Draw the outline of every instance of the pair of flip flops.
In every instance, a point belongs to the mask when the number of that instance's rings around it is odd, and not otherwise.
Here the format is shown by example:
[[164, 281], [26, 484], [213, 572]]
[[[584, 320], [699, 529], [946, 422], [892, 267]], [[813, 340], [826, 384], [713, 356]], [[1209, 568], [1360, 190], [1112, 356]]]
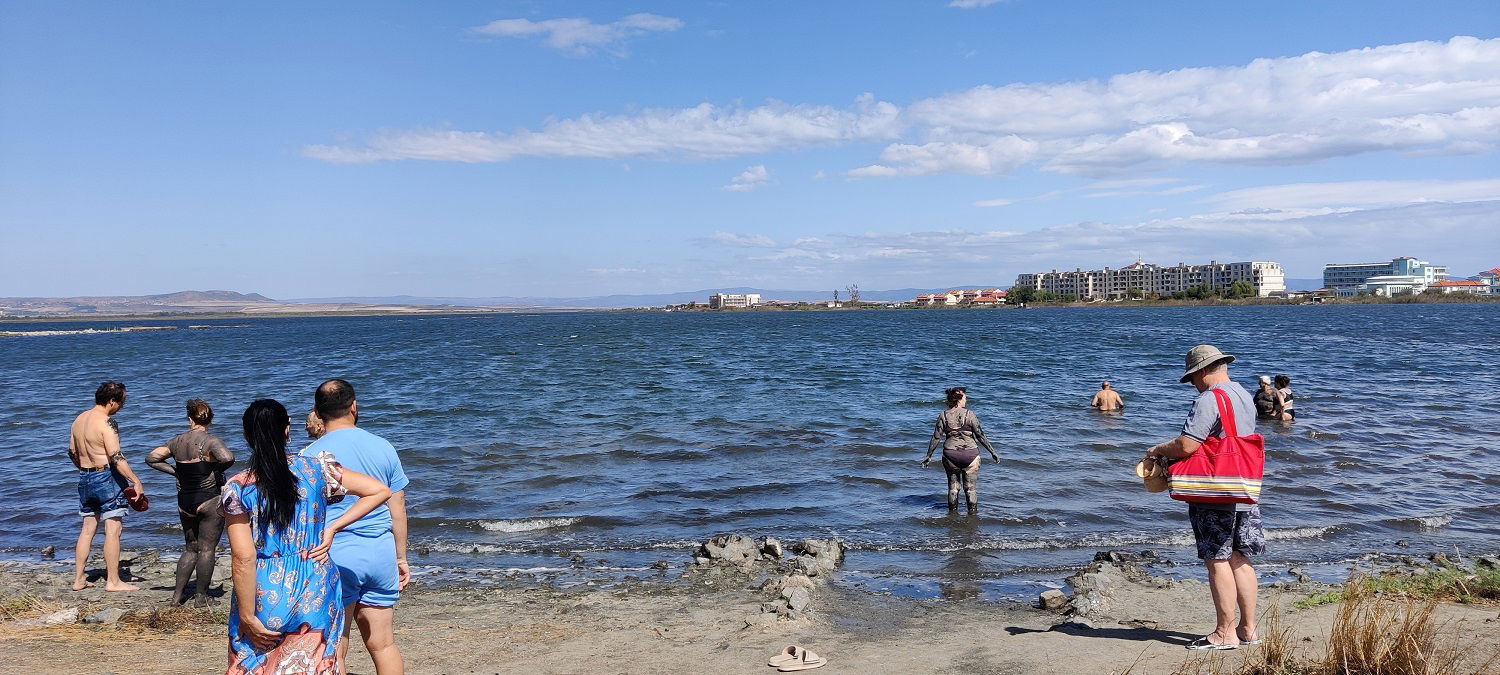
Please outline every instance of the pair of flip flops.
[[789, 645], [767, 662], [768, 666], [774, 667], [781, 672], [793, 672], [818, 668], [827, 664], [827, 659], [819, 656], [812, 652], [796, 645]]

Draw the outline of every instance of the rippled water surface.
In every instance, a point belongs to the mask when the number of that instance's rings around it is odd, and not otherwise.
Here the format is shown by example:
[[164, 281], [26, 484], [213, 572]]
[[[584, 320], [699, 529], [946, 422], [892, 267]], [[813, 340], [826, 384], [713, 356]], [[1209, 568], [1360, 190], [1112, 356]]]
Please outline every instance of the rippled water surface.
[[[1107, 310], [902, 311], [696, 314], [634, 313], [8, 324], [0, 331], [46, 333], [0, 339], [0, 449], [11, 473], [0, 485], [0, 548], [16, 553], [54, 544], [65, 550], [76, 535], [75, 475], [66, 458], [67, 426], [104, 378], [124, 380], [131, 396], [119, 419], [125, 449], [157, 500], [151, 511], [127, 517], [127, 546], [179, 546], [171, 479], [142, 465], [143, 454], [182, 429], [183, 399], [203, 396], [217, 408], [219, 434], [239, 452], [238, 415], [254, 397], [276, 397], [295, 412], [310, 409], [312, 389], [325, 377], [342, 376], [356, 384], [365, 427], [394, 441], [411, 476], [412, 541], [432, 566], [586, 573], [557, 556], [584, 552], [586, 569], [645, 570], [657, 558], [680, 562], [693, 542], [724, 531], [799, 538], [834, 534], [852, 545], [845, 577], [868, 587], [963, 596], [1050, 578], [1106, 547], [1154, 548], [1184, 562], [1192, 560], [1184, 505], [1141, 490], [1130, 469], [1146, 447], [1176, 434], [1194, 390], [1177, 382], [1185, 349], [1209, 341], [1238, 356], [1231, 375], [1253, 391], [1255, 374], [1289, 374], [1299, 395], [1297, 423], [1261, 423], [1270, 454], [1263, 507], [1274, 563], [1336, 563], [1404, 541], [1412, 552], [1500, 547], [1500, 435], [1499, 304], [1301, 307], [1124, 308]], [[1004, 461], [983, 466], [979, 518], [949, 517], [942, 470], [918, 467], [945, 387], [963, 385]], [[1086, 407], [1099, 379], [1112, 379], [1129, 406], [1123, 415], [1098, 414]], [[149, 325], [176, 330], [69, 333]]]

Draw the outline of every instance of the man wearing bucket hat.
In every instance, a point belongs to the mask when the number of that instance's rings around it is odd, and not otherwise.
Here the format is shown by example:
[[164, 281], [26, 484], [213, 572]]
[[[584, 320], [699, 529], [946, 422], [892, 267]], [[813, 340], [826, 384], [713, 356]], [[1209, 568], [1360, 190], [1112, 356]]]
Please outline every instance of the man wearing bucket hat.
[[[1199, 558], [1206, 563], [1217, 620], [1216, 631], [1188, 645], [1189, 649], [1222, 650], [1261, 643], [1254, 623], [1259, 582], [1249, 557], [1265, 551], [1264, 531], [1257, 504], [1224, 504], [1189, 502], [1189, 513]], [[1222, 438], [1224, 434], [1214, 390], [1224, 391], [1232, 407], [1234, 429], [1254, 430], [1256, 409], [1251, 395], [1229, 377], [1227, 365], [1236, 358], [1211, 345], [1197, 345], [1187, 353], [1181, 382], [1193, 384], [1199, 393], [1178, 437], [1152, 447], [1145, 455], [1150, 462], [1160, 457], [1178, 461], [1193, 455], [1204, 441], [1212, 437]], [[1236, 608], [1239, 612], [1239, 623], [1235, 622]]]

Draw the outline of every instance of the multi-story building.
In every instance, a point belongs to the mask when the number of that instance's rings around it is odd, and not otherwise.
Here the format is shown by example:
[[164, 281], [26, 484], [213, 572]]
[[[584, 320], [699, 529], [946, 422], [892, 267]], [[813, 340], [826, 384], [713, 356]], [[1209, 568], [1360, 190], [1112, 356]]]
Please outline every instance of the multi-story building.
[[1331, 264], [1325, 265], [1323, 276], [1323, 286], [1339, 295], [1354, 295], [1362, 291], [1372, 291], [1366, 285], [1372, 278], [1381, 277], [1376, 280], [1376, 286], [1383, 288], [1391, 285], [1392, 280], [1386, 278], [1402, 278], [1403, 285], [1410, 286], [1419, 292], [1437, 281], [1445, 280], [1447, 276], [1447, 267], [1432, 265], [1428, 262], [1410, 257], [1400, 257], [1387, 262], [1373, 263]]
[[745, 294], [732, 294], [718, 293], [710, 296], [709, 305], [710, 309], [746, 308], [761, 305], [762, 301], [761, 295], [757, 293]]
[[1257, 297], [1267, 297], [1274, 293], [1285, 291], [1285, 275], [1279, 263], [1264, 261], [1221, 263], [1213, 261], [1206, 265], [1188, 265], [1184, 263], [1169, 267], [1139, 262], [1118, 269], [1059, 271], [1017, 275], [1016, 285], [1030, 287], [1055, 294], [1089, 300], [1126, 299], [1137, 293], [1142, 296], [1154, 294], [1163, 296], [1201, 286], [1226, 290], [1236, 281], [1245, 281], [1251, 285]]

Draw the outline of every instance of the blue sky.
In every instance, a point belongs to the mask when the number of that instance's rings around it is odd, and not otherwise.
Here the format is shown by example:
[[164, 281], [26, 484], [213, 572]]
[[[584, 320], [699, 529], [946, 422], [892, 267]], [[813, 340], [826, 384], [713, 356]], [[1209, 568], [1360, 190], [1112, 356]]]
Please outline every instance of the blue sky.
[[1277, 260], [1295, 277], [1317, 277], [1323, 264], [1416, 255], [1468, 274], [1500, 265], [1500, 5], [1490, 2], [1228, 3], [912, 2], [743, 2], [243, 3], [238, 5], [0, 2], [0, 295], [130, 294], [224, 287], [285, 298], [342, 295], [581, 295], [660, 292], [730, 286], [869, 289], [1011, 282], [1018, 272], [1147, 261]]

